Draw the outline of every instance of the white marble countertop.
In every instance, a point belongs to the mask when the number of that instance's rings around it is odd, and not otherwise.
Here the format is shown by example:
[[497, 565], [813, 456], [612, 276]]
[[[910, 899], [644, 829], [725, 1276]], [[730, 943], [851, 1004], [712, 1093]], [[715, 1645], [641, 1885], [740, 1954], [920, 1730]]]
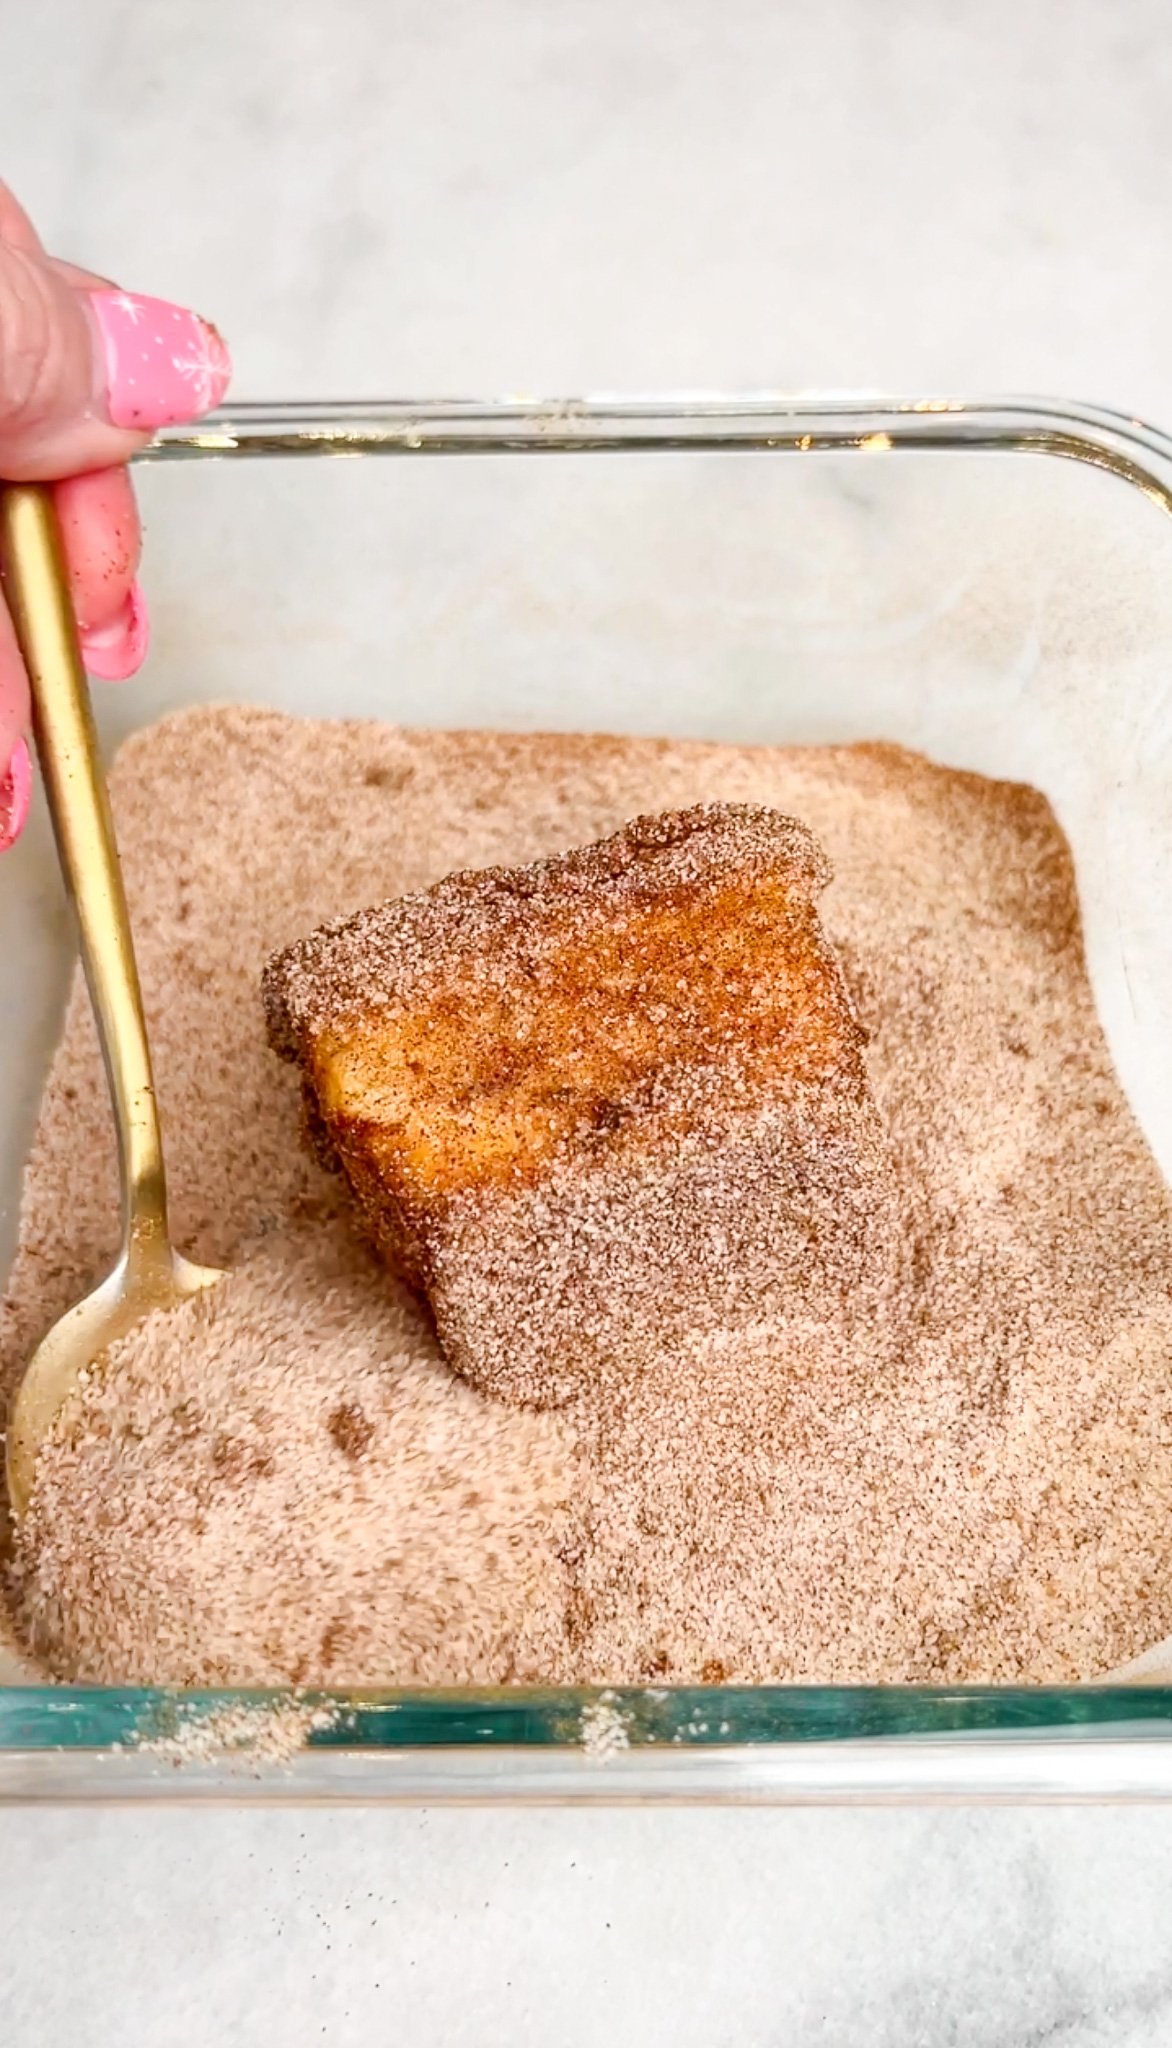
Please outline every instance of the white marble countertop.
[[[421, 4], [423, 0], [239, 0], [220, 9], [42, 0], [0, 18], [3, 169], [58, 247], [127, 283], [198, 304], [229, 334], [243, 396], [834, 386], [1064, 393], [1119, 404], [1171, 424], [1172, 49], [1164, 0], [935, 1], [657, 0]], [[6, 1811], [0, 1858], [0, 2019], [13, 2047], [310, 2043], [529, 2043], [820, 2044], [841, 2048], [1154, 2048], [1172, 2038], [1172, 1821], [1163, 1811], [713, 1813], [95, 1812]]]

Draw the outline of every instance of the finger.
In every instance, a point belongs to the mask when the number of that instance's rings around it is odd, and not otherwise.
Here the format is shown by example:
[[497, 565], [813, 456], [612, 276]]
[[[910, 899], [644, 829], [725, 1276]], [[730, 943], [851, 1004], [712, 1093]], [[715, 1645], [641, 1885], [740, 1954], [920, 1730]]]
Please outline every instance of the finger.
[[121, 463], [160, 425], [201, 416], [223, 398], [231, 370], [226, 350], [215, 331], [188, 310], [123, 292], [74, 290], [54, 265], [0, 240], [0, 473], [16, 480], [59, 477]]
[[86, 290], [118, 289], [113, 280], [61, 259], [46, 255], [34, 225], [9, 188], [0, 180], [0, 240], [28, 254], [42, 257], [66, 282], [76, 288]]
[[75, 289], [86, 291], [115, 291], [119, 288], [113, 280], [59, 258], [49, 257], [45, 259], [50, 266], [64, 281]]
[[[92, 675], [119, 680], [135, 672], [145, 655], [149, 636], [146, 608], [135, 578], [141, 547], [141, 530], [129, 477], [123, 468], [84, 475], [57, 485], [55, 492], [73, 599], [78, 616], [86, 665]], [[0, 771], [0, 854], [16, 840], [23, 826], [31, 796], [32, 774], [30, 757], [23, 736], [30, 715], [26, 679], [10, 617], [0, 597], [0, 763], [7, 764]]]
[[142, 439], [113, 424], [103, 389], [103, 364], [85, 301], [45, 261], [0, 241], [0, 474], [16, 481], [61, 476], [126, 460]]
[[28, 254], [42, 257], [62, 279], [77, 290], [117, 290], [114, 280], [62, 259], [47, 255], [33, 224], [8, 187], [0, 180], [0, 240]]
[[40, 256], [69, 284], [83, 291], [118, 291], [112, 276], [98, 276], [97, 270], [84, 270], [75, 262], [66, 262], [57, 256], [45, 256], [45, 246], [20, 202], [0, 177], [0, 240], [15, 250], [25, 250], [26, 256]]
[[32, 765], [27, 742], [22, 737], [16, 744], [4, 773], [0, 778], [0, 854], [8, 850], [15, 842], [23, 829], [31, 803], [32, 789]]
[[6, 184], [0, 181], [0, 240], [31, 254], [43, 254], [41, 242], [29, 217]]
[[8, 187], [0, 180], [0, 240], [28, 254], [41, 257], [67, 283], [79, 290], [116, 290], [117, 286], [113, 280], [67, 261], [47, 255], [33, 224]]
[[0, 852], [12, 843], [21, 829], [28, 806], [31, 784], [31, 767], [23, 736], [28, 724], [29, 709], [26, 679], [9, 613], [0, 597]]
[[145, 600], [136, 578], [141, 549], [140, 523], [129, 476], [124, 468], [88, 473], [56, 485], [55, 495], [85, 663], [90, 674], [106, 680], [123, 680], [136, 672], [145, 657], [149, 641], [149, 621]]
[[87, 473], [57, 484], [55, 495], [75, 611], [82, 632], [107, 625], [123, 608], [139, 564], [141, 539], [137, 510], [127, 471], [122, 467]]

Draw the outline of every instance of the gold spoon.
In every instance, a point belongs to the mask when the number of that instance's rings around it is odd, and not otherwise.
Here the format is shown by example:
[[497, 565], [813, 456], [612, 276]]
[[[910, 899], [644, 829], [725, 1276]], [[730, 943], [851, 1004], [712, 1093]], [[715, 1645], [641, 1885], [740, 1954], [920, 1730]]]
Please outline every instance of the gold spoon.
[[0, 575], [31, 685], [34, 736], [63, 875], [77, 920], [80, 949], [108, 1078], [118, 1141], [123, 1213], [122, 1249], [110, 1274], [51, 1328], [30, 1359], [10, 1407], [7, 1435], [7, 1484], [12, 1511], [19, 1518], [27, 1508], [39, 1450], [83, 1370], [150, 1312], [175, 1306], [224, 1277], [218, 1270], [194, 1265], [172, 1248], [168, 1233], [164, 1165], [149, 1046], [122, 876], [52, 498], [42, 485], [0, 485]]

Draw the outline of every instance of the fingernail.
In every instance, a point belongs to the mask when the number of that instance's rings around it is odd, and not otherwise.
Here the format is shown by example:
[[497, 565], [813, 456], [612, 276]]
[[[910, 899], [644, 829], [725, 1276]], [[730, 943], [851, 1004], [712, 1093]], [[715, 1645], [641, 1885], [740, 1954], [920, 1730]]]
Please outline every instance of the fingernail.
[[8, 850], [20, 835], [29, 811], [32, 787], [32, 765], [27, 745], [23, 739], [17, 742], [4, 775], [0, 780], [0, 853]]
[[102, 346], [109, 416], [116, 426], [144, 430], [201, 417], [221, 402], [232, 372], [228, 352], [216, 329], [189, 310], [158, 299], [116, 291], [96, 291], [88, 294]]
[[148, 651], [150, 636], [149, 616], [143, 591], [136, 580], [132, 585], [123, 607], [113, 620], [96, 629], [82, 630], [81, 643], [85, 667], [90, 675], [101, 680], [116, 681], [127, 679], [139, 669]]

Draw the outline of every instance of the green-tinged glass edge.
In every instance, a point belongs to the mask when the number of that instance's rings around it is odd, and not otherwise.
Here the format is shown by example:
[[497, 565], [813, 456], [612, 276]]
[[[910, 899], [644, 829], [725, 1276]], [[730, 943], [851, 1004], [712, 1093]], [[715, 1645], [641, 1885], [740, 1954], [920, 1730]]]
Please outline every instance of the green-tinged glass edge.
[[0, 1754], [68, 1749], [109, 1750], [166, 1744], [202, 1725], [228, 1749], [246, 1746], [271, 1714], [285, 1710], [304, 1716], [304, 1746], [312, 1749], [419, 1750], [434, 1748], [604, 1748], [615, 1739], [624, 1747], [716, 1747], [976, 1735], [1103, 1735], [1126, 1728], [1127, 1735], [1172, 1738], [1172, 1687], [1139, 1685], [1067, 1688], [808, 1687], [804, 1686], [449, 1690], [184, 1690], [32, 1686], [0, 1688]]

